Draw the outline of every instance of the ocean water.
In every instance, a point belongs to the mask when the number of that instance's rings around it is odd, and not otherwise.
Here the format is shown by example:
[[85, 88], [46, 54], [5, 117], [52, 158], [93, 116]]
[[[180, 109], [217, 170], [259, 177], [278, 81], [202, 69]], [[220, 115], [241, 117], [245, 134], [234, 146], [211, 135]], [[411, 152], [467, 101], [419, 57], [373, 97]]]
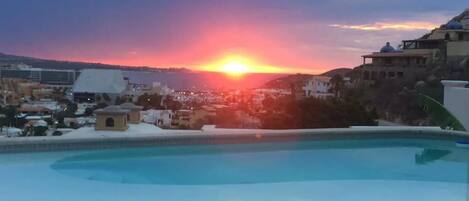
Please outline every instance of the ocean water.
[[178, 90], [195, 90], [218, 89], [244, 89], [257, 88], [262, 86], [267, 82], [286, 75], [284, 74], [266, 74], [260, 73], [246, 74], [245, 76], [236, 78], [228, 76], [222, 73], [204, 72], [154, 72], [132, 71], [124, 71], [124, 76], [129, 78], [131, 82], [151, 85], [154, 82], [159, 82], [166, 85], [171, 88]]
[[469, 191], [468, 183], [469, 169], [469, 149], [456, 147], [452, 141], [411, 140], [363, 140], [269, 143], [229, 145], [208, 145], [161, 147], [83, 151], [0, 155], [0, 195], [8, 200], [81, 200], [281, 200], [467, 200]]

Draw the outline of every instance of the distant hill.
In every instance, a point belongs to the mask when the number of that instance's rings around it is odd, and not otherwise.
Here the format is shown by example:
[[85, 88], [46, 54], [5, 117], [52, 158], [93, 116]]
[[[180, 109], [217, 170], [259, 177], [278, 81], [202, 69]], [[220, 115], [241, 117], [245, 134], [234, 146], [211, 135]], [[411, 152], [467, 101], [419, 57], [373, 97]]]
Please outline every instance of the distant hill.
[[336, 68], [338, 69], [334, 69], [326, 72], [320, 75], [330, 77], [332, 77], [336, 75], [341, 75], [343, 77], [348, 77], [350, 73], [351, 73], [353, 69], [347, 68]]
[[[263, 87], [267, 88], [284, 89], [290, 89], [292, 85], [297, 87], [300, 86], [304, 85], [307, 81], [309, 79], [315, 75], [309, 74], [295, 74], [293, 75], [289, 75], [272, 80], [267, 82]], [[344, 77], [348, 76], [352, 71], [352, 69], [346, 68], [338, 68], [326, 72], [319, 75], [324, 76], [333, 77], [333, 76], [338, 74]]]
[[314, 75], [308, 74], [296, 74], [292, 75], [289, 75], [285, 76], [269, 81], [263, 85], [263, 88], [282, 89], [290, 89], [292, 85], [297, 86], [301, 85], [307, 81], [307, 80], [313, 76]]
[[52, 60], [48, 59], [42, 59], [31, 57], [11, 55], [0, 53], [0, 65], [17, 64], [23, 63], [24, 64], [30, 65], [36, 68], [55, 69], [68, 69], [72, 70], [89, 69], [89, 68], [96, 69], [128, 69], [135, 70], [158, 71], [190, 71], [185, 68], [161, 68], [145, 66], [130, 66], [114, 65], [98, 63], [79, 62], [67, 61]]

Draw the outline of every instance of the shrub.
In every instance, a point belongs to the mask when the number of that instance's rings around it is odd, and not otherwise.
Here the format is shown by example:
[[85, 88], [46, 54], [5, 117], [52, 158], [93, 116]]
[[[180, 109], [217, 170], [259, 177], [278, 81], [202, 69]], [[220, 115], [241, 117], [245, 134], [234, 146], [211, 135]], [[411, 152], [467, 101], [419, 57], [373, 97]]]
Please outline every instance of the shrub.
[[55, 131], [51, 134], [54, 136], [60, 136], [64, 134], [60, 131]]
[[46, 132], [48, 129], [48, 127], [44, 126], [36, 126], [38, 127], [34, 127], [34, 136], [46, 136]]

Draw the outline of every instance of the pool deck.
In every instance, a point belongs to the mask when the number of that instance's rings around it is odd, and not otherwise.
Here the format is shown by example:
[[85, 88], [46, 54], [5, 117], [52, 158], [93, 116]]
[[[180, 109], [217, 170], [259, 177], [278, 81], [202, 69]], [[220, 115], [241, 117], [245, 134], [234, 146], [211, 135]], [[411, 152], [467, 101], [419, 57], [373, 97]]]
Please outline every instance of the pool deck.
[[382, 127], [361, 127], [321, 129], [266, 130], [256, 129], [228, 129], [208, 128], [200, 130], [166, 130], [146, 125], [133, 126], [132, 125], [127, 132], [111, 131], [96, 131], [92, 128], [82, 128], [62, 136], [32, 137], [0, 138], [0, 153], [34, 152], [47, 151], [59, 151], [89, 149], [101, 149], [146, 146], [186, 145], [201, 144], [220, 144], [253, 143], [302, 140], [327, 140], [350, 139], [403, 138], [439, 139], [458, 140], [465, 139], [469, 140], [469, 133], [456, 131], [443, 130], [433, 127], [412, 127], [404, 126]]

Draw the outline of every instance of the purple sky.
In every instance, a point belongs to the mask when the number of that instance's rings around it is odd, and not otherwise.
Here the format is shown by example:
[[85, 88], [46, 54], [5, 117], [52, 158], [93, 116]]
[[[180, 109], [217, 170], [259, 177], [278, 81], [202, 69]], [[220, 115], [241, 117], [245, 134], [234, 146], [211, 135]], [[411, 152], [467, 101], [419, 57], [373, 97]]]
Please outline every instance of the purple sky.
[[353, 67], [360, 64], [362, 55], [378, 49], [388, 40], [395, 46], [401, 39], [412, 39], [418, 37], [469, 7], [469, 1], [464, 0], [309, 0], [137, 0], [3, 0], [0, 9], [0, 52], [14, 54], [47, 58], [97, 62], [128, 65], [144, 65], [160, 67], [188, 67], [194, 69], [214, 70], [228, 58], [243, 58], [256, 71], [287, 72], [307, 72], [314, 73], [337, 67]]

